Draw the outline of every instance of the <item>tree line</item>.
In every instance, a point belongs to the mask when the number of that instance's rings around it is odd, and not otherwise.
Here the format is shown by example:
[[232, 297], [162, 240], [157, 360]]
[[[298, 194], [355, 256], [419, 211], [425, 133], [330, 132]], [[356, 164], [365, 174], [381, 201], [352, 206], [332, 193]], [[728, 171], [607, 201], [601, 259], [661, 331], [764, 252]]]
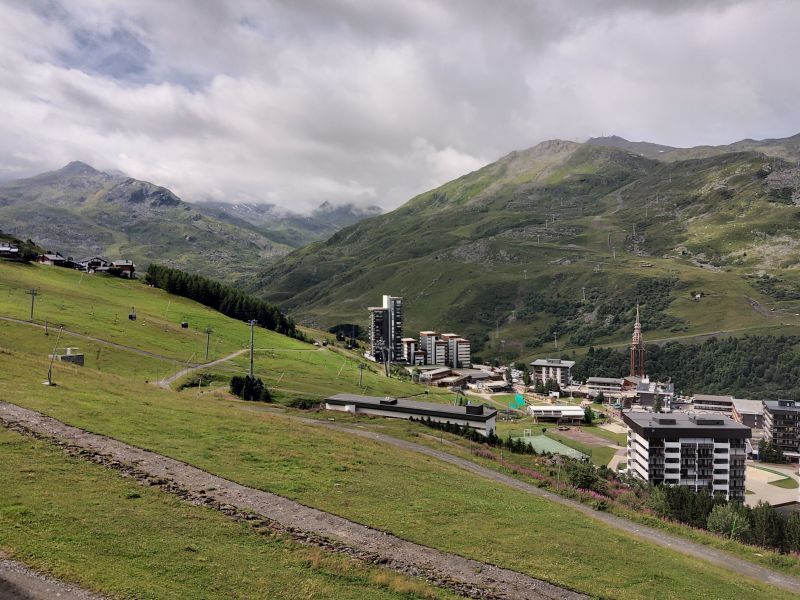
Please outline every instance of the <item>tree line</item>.
[[[770, 336], [732, 337], [724, 339], [711, 338], [700, 344], [684, 344], [674, 341], [659, 345], [647, 345], [646, 350], [645, 371], [653, 379], [664, 381], [671, 380], [679, 391], [685, 394], [699, 393], [726, 394], [757, 399], [800, 399], [800, 389], [793, 383], [800, 379], [800, 352], [797, 347], [800, 340], [797, 336]], [[629, 365], [629, 351], [606, 348], [590, 348], [586, 356], [578, 360], [572, 372], [575, 379], [584, 380], [592, 376], [621, 377], [628, 375]]]
[[303, 334], [297, 330], [294, 321], [282, 313], [278, 307], [232, 287], [202, 276], [188, 273], [177, 269], [151, 263], [145, 275], [145, 282], [173, 294], [189, 298], [218, 311], [232, 318], [245, 321], [256, 319], [258, 326], [295, 338], [304, 339]]

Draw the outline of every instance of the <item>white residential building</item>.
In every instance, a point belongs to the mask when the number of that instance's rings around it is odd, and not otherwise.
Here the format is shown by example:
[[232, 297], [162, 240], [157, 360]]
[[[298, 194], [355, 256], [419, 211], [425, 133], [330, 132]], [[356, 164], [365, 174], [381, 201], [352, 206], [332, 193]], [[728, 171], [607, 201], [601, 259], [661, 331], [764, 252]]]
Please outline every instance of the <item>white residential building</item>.
[[627, 473], [652, 484], [679, 485], [688, 487], [695, 491], [705, 489], [712, 493], [722, 494], [729, 500], [743, 501], [745, 492], [745, 472], [746, 442], [751, 436], [751, 429], [721, 415], [707, 415], [676, 413], [665, 415], [643, 412], [624, 411], [623, 420], [628, 427]]
[[545, 384], [549, 380], [555, 380], [562, 388], [572, 384], [571, 369], [575, 364], [573, 361], [559, 359], [547, 358], [545, 359], [538, 359], [530, 363], [533, 368], [533, 381]]

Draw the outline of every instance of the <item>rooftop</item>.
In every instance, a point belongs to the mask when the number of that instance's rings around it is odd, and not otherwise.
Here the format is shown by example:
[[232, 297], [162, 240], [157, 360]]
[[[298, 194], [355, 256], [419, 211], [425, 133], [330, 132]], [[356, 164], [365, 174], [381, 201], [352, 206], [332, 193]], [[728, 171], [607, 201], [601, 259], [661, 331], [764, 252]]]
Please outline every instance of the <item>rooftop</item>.
[[645, 412], [623, 411], [623, 419], [626, 424], [640, 434], [646, 430], [653, 433], [657, 430], [661, 433], [671, 433], [688, 437], [695, 433], [703, 432], [708, 433], [724, 432], [727, 436], [731, 434], [735, 437], [750, 438], [750, 428], [724, 416], [718, 415], [689, 414], [685, 413], [671, 413], [667, 415]]
[[587, 383], [608, 384], [622, 385], [625, 380], [621, 378], [592, 377], [587, 378]]
[[763, 414], [764, 410], [764, 404], [761, 400], [739, 399], [733, 398], [733, 404], [737, 412], [749, 414]]
[[800, 412], [800, 402], [785, 400], [767, 400], [763, 402], [764, 407], [771, 412], [775, 412], [776, 410], [788, 412]]
[[699, 394], [695, 394], [693, 397], [695, 402], [699, 401], [728, 402], [733, 402], [733, 397], [728, 395], [721, 395]]
[[460, 406], [416, 401], [402, 398], [365, 396], [343, 393], [326, 398], [327, 403], [338, 405], [353, 404], [357, 406], [380, 409], [395, 412], [410, 413], [429, 416], [450, 417], [465, 420], [480, 421], [484, 422], [496, 416], [497, 410], [484, 405], [474, 405]]
[[565, 367], [570, 368], [575, 365], [575, 361], [566, 360], [558, 359], [546, 358], [544, 359], [538, 359], [530, 363], [533, 366], [542, 366]]

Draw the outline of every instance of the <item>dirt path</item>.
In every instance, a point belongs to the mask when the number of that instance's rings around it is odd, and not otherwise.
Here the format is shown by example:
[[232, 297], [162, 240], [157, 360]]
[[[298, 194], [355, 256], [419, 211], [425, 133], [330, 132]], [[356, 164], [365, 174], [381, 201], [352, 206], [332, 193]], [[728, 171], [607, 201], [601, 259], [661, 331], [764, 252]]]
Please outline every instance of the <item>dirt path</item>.
[[653, 528], [604, 512], [596, 511], [591, 507], [569, 499], [457, 456], [419, 444], [357, 427], [287, 415], [286, 417], [299, 420], [305, 423], [342, 431], [423, 454], [443, 461], [485, 478], [531, 494], [543, 497], [576, 510], [592, 518], [652, 543], [711, 563], [768, 584], [800, 594], [800, 579], [779, 573], [770, 569], [736, 557], [726, 552]]
[[51, 600], [56, 598], [60, 600], [101, 600], [101, 596], [34, 571], [22, 564], [15, 561], [3, 559], [0, 555], [0, 600]]
[[[85, 334], [78, 333], [64, 328], [62, 333], [87, 340], [103, 345], [135, 353], [141, 355], [166, 361], [180, 364], [186, 362], [180, 360], [144, 350], [134, 347], [106, 340]], [[45, 326], [37, 323], [20, 319], [4, 316], [0, 316], [0, 321], [4, 321], [34, 327], [45, 330]], [[54, 325], [50, 325], [48, 329], [57, 332], [58, 326]]]
[[174, 374], [152, 383], [166, 389], [170, 388], [171, 384], [182, 377], [194, 371], [212, 367], [228, 361], [248, 351], [248, 349], [241, 349], [225, 357], [206, 363], [193, 365], [180, 370]]
[[344, 553], [404, 573], [425, 578], [435, 584], [473, 598], [522, 600], [565, 599], [569, 600], [587, 597], [519, 573], [416, 544], [279, 496], [240, 485], [178, 461], [64, 424], [45, 415], [0, 401], [0, 421], [5, 427], [25, 434], [54, 440], [68, 452], [117, 470], [142, 482], [178, 495], [187, 502], [212, 506], [234, 518], [245, 519], [261, 526], [285, 533], [303, 543], [317, 545], [331, 551]]

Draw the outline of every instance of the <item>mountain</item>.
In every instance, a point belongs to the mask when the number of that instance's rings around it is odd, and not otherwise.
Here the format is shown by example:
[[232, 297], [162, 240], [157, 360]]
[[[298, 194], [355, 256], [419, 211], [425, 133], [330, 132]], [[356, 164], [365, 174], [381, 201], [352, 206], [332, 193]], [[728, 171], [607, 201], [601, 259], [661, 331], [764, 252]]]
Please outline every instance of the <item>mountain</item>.
[[79, 258], [97, 254], [133, 259], [141, 267], [154, 261], [211, 276], [232, 280], [252, 272], [261, 265], [287, 253], [291, 248], [260, 233], [205, 215], [166, 188], [118, 174], [105, 173], [81, 162], [72, 162], [61, 169], [24, 179], [0, 183], [0, 224], [5, 231], [36, 240], [43, 247]]
[[298, 214], [272, 204], [244, 203], [229, 203], [216, 201], [196, 202], [195, 208], [207, 215], [257, 232], [274, 241], [296, 248], [311, 242], [325, 239], [340, 229], [364, 219], [383, 213], [382, 209], [376, 206], [360, 207], [351, 204], [333, 205], [326, 201], [307, 215]]
[[481, 359], [572, 352], [594, 344], [624, 343], [629, 338], [637, 302], [640, 306], [646, 340], [800, 328], [800, 170], [795, 159], [798, 136], [782, 140], [745, 141], [722, 148], [680, 149], [613, 138], [583, 144], [554, 140], [505, 156], [496, 162], [414, 198], [396, 210], [346, 227], [325, 241], [311, 244], [269, 264], [252, 283], [253, 289], [289, 310], [298, 321], [319, 326], [366, 322], [366, 307], [376, 304], [383, 293], [403, 296], [406, 331], [411, 334], [420, 329], [452, 330], [468, 336]]

